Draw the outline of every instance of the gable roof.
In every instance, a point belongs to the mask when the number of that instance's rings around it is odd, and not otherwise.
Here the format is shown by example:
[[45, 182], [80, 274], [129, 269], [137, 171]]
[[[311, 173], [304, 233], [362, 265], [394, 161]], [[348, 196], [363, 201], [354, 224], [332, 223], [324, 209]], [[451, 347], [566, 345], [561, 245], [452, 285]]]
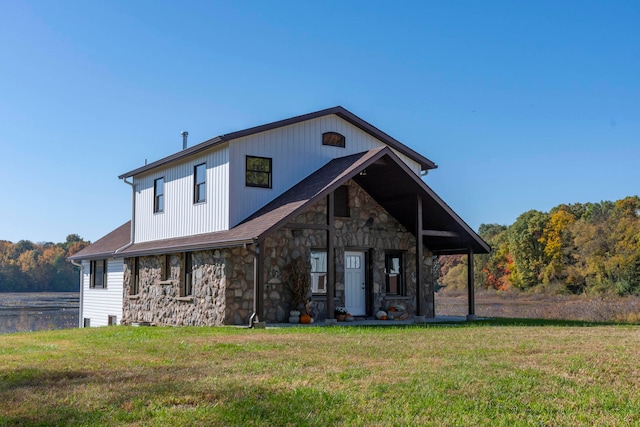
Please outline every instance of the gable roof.
[[270, 123], [218, 136], [178, 152], [159, 160], [120, 175], [120, 179], [128, 178], [146, 172], [155, 168], [200, 152], [232, 140], [286, 126], [330, 115], [336, 115], [413, 160], [420, 164], [422, 170], [436, 169], [437, 165], [433, 162], [379, 129], [339, 105], [331, 108]]
[[[476, 253], [489, 253], [489, 246], [389, 148], [383, 147], [377, 149], [332, 160], [259, 210], [235, 227], [229, 230], [177, 238], [136, 243], [112, 255], [129, 256], [147, 255], [227, 247], [250, 244], [263, 239], [276, 230], [288, 223], [300, 213], [320, 200], [351, 178], [366, 191], [392, 215], [410, 231], [415, 232], [416, 194], [422, 197], [423, 227], [434, 230], [433, 235], [423, 236], [423, 243], [431, 250], [452, 253], [465, 253], [469, 247]], [[69, 259], [84, 259], [104, 257], [105, 251], [101, 245], [99, 252], [93, 251], [91, 245]], [[127, 244], [111, 236], [116, 230], [97, 242], [113, 242], [112, 251], [118, 249]], [[359, 174], [366, 169], [368, 174]]]

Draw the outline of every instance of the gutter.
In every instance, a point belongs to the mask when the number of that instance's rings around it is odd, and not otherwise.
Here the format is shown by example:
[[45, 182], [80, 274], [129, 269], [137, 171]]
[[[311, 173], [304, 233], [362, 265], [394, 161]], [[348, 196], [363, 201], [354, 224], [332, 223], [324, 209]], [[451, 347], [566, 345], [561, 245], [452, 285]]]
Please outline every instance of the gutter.
[[122, 178], [123, 182], [131, 186], [132, 192], [132, 211], [130, 239], [129, 243], [119, 248], [114, 251], [114, 255], [123, 250], [129, 247], [134, 244], [135, 228], [135, 218], [136, 210], [135, 187], [134, 183], [126, 180], [126, 178]]
[[75, 266], [80, 267], [80, 285], [79, 308], [79, 322], [78, 327], [80, 328], [84, 327], [83, 314], [83, 299], [84, 277], [84, 268], [82, 264], [78, 263], [71, 259], [69, 261]]

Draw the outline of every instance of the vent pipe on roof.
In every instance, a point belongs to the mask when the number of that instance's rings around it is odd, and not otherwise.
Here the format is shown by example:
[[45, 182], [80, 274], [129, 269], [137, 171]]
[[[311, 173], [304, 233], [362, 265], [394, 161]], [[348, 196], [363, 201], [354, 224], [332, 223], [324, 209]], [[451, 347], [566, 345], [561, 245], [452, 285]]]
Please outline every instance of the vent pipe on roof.
[[183, 138], [183, 150], [187, 148], [187, 144], [188, 132], [186, 131], [182, 131], [181, 134]]

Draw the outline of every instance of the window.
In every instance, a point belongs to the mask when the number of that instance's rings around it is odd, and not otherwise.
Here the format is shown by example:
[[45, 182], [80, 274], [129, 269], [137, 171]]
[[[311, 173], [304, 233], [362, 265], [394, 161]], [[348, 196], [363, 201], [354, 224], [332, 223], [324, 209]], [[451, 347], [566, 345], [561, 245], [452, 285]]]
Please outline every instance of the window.
[[350, 217], [349, 204], [349, 194], [347, 185], [343, 185], [334, 190], [334, 216], [339, 217]]
[[206, 164], [204, 163], [198, 165], [194, 167], [194, 203], [201, 203], [206, 201]]
[[108, 325], [110, 326], [117, 325], [117, 316], [115, 315], [108, 315]]
[[130, 290], [129, 294], [132, 295], [138, 295], [139, 293], [140, 273], [139, 258], [135, 257], [133, 261], [133, 274], [131, 278]]
[[154, 213], [160, 213], [164, 211], [164, 177], [154, 180]]
[[106, 288], [107, 282], [106, 278], [107, 276], [107, 265], [106, 260], [98, 260], [90, 262], [90, 288]]
[[267, 158], [250, 156], [246, 156], [246, 186], [253, 187], [272, 188], [272, 158]]
[[335, 132], [327, 132], [322, 135], [322, 145], [340, 147], [345, 148], [345, 136]]
[[184, 253], [183, 261], [182, 278], [180, 290], [180, 296], [183, 297], [192, 296], [192, 258], [191, 253], [187, 252], [188, 253]]
[[326, 251], [312, 250], [310, 255], [311, 271], [311, 283], [312, 293], [317, 294], [326, 294], [327, 264], [327, 255]]
[[389, 294], [404, 295], [405, 291], [404, 286], [404, 270], [402, 253], [387, 253], [385, 256], [385, 265], [386, 287], [386, 293]]
[[161, 276], [161, 280], [171, 280], [171, 255], [166, 254], [162, 256], [161, 261], [162, 266], [161, 264], [162, 271]]

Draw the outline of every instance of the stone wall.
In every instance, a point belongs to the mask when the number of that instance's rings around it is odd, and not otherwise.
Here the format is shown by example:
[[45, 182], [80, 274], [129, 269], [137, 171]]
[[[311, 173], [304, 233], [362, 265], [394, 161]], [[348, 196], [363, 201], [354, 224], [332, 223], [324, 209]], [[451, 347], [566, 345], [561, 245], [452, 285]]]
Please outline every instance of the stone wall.
[[184, 278], [182, 273], [184, 254], [171, 254], [166, 257], [169, 267], [168, 277], [163, 277], [165, 269], [165, 255], [139, 257], [139, 292], [136, 296], [130, 294], [134, 258], [130, 258], [125, 261], [123, 308], [123, 323], [146, 322], [159, 325], [220, 325], [224, 323], [226, 308], [226, 274], [224, 253], [219, 251], [200, 251], [192, 253], [192, 295], [180, 297], [180, 288]]
[[[370, 254], [371, 281], [368, 285], [369, 298], [368, 313], [372, 315], [380, 308], [387, 308], [391, 305], [398, 302], [403, 304], [411, 315], [415, 314], [416, 300], [416, 264], [415, 237], [378, 204], [358, 185], [350, 180], [349, 189], [350, 218], [334, 218], [335, 230], [335, 262], [336, 276], [334, 306], [344, 306], [344, 252], [350, 250], [366, 251]], [[264, 295], [265, 321], [270, 322], [283, 322], [287, 320], [291, 306], [291, 294], [281, 274], [290, 262], [300, 256], [309, 260], [311, 249], [326, 249], [326, 232], [321, 230], [305, 229], [301, 226], [300, 230], [293, 227], [280, 229], [264, 241], [265, 284]], [[406, 293], [402, 296], [386, 294], [385, 254], [390, 251], [403, 251]], [[433, 317], [432, 256], [428, 250], [424, 250], [423, 275], [425, 297], [423, 302], [427, 316]], [[326, 201], [323, 199], [290, 222], [301, 224], [326, 224]], [[315, 295], [311, 298], [319, 320], [326, 318], [326, 295]]]

